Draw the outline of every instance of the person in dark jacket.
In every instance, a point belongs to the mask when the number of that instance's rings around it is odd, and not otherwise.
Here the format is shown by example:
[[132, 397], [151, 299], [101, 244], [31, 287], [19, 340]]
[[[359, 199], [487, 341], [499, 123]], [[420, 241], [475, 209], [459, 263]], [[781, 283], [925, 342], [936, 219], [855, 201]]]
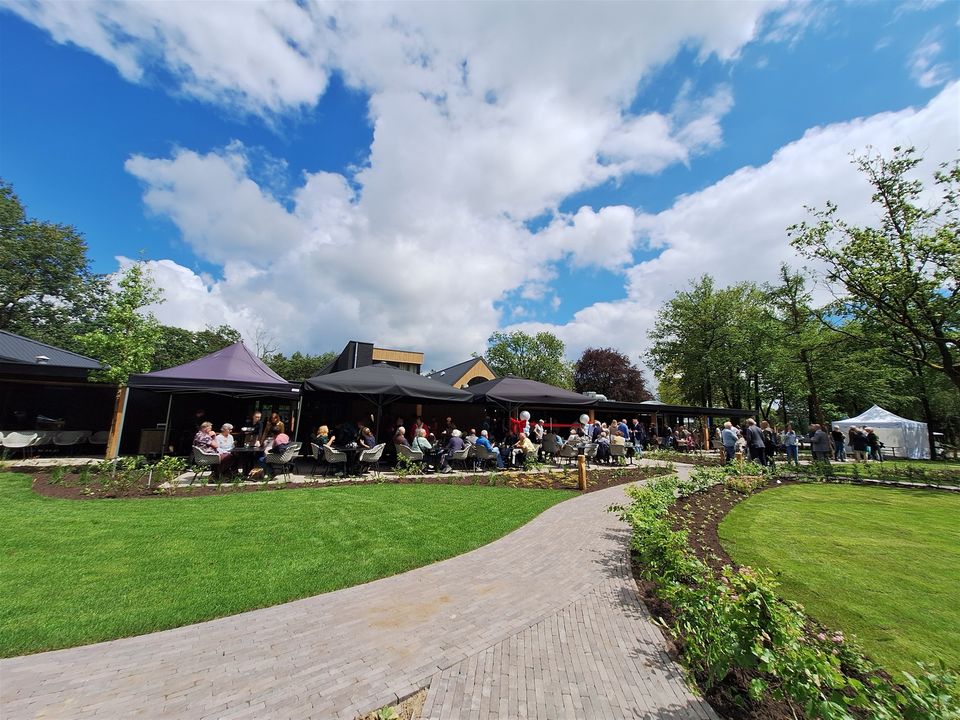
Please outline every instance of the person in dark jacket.
[[870, 459], [876, 461], [883, 462], [882, 451], [883, 444], [880, 440], [874, 429], [869, 427], [865, 428], [866, 436], [866, 440], [869, 447]]
[[829, 463], [831, 451], [832, 450], [830, 437], [819, 424], [814, 424], [810, 426], [810, 432], [811, 450], [814, 461], [821, 461]]
[[765, 444], [762, 432], [753, 418], [748, 418], [745, 422], [745, 427], [743, 434], [747, 444], [750, 460], [765, 466], [767, 464]]

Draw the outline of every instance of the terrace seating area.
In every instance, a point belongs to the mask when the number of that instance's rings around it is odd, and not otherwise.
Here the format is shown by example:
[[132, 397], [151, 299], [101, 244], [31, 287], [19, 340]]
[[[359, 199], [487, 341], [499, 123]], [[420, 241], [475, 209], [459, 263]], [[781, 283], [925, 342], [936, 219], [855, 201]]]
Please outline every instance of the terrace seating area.
[[0, 430], [0, 444], [5, 456], [23, 459], [40, 455], [54, 455], [101, 454], [107, 442], [107, 431], [75, 430], [16, 430], [4, 431]]

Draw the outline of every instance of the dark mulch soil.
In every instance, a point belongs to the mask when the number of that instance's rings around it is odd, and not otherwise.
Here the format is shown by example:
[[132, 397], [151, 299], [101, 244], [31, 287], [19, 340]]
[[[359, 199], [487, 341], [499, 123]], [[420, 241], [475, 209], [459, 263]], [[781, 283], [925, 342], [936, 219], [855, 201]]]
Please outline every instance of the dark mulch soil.
[[[156, 488], [157, 481], [153, 480], [153, 487], [148, 487], [146, 477], [127, 487], [105, 486], [92, 473], [86, 480], [72, 468], [66, 473], [55, 473], [51, 470], [32, 468], [12, 468], [33, 477], [32, 489], [39, 494], [49, 497], [82, 500], [110, 498], [141, 499], [167, 497], [191, 497], [230, 494], [241, 492], [266, 492], [293, 489], [383, 483], [406, 484], [448, 484], [511, 487], [526, 489], [578, 489], [576, 470], [546, 473], [516, 471], [476, 474], [433, 474], [403, 477], [366, 475], [352, 479], [342, 479], [334, 484], [317, 482], [268, 484], [264, 482], [254, 483], [199, 483], [170, 490]], [[589, 469], [587, 476], [587, 493], [670, 473], [667, 469], [658, 467], [629, 466]]]

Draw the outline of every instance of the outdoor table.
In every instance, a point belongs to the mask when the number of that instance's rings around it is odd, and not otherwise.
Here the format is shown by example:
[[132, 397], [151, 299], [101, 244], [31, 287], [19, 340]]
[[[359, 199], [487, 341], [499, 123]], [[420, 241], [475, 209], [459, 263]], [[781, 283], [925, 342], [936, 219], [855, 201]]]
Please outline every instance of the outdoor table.
[[240, 446], [233, 449], [231, 453], [237, 456], [243, 475], [248, 476], [253, 468], [256, 458], [264, 452], [263, 447], [254, 447]]
[[344, 470], [345, 474], [350, 475], [359, 474], [359, 457], [364, 449], [357, 444], [351, 442], [351, 445], [341, 447], [333, 446], [337, 451], [345, 454], [347, 458]]

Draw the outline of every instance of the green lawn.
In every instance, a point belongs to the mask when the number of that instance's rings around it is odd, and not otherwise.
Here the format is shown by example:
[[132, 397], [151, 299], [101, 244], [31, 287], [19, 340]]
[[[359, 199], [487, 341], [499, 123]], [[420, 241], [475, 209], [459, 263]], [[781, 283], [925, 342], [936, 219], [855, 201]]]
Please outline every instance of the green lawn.
[[960, 494], [845, 485], [788, 485], [760, 493], [735, 506], [718, 528], [723, 545], [737, 562], [778, 572], [783, 596], [803, 603], [809, 613], [830, 628], [855, 634], [870, 657], [889, 670], [913, 670], [913, 662], [942, 658], [954, 669], [960, 668]]
[[960, 463], [954, 462], [914, 460], [888, 460], [881, 463], [876, 462], [862, 463], [847, 462], [843, 463], [832, 463], [831, 468], [835, 474], [851, 477], [856, 473], [859, 477], [883, 480], [898, 480], [908, 482], [955, 485], [960, 483]]
[[8, 656], [76, 645], [170, 628], [346, 587], [409, 570], [474, 549], [506, 534], [553, 505], [572, 496], [573, 492], [448, 485], [376, 485], [295, 490], [190, 498], [78, 501], [49, 499], [32, 493], [27, 476], [0, 472], [0, 655]]

